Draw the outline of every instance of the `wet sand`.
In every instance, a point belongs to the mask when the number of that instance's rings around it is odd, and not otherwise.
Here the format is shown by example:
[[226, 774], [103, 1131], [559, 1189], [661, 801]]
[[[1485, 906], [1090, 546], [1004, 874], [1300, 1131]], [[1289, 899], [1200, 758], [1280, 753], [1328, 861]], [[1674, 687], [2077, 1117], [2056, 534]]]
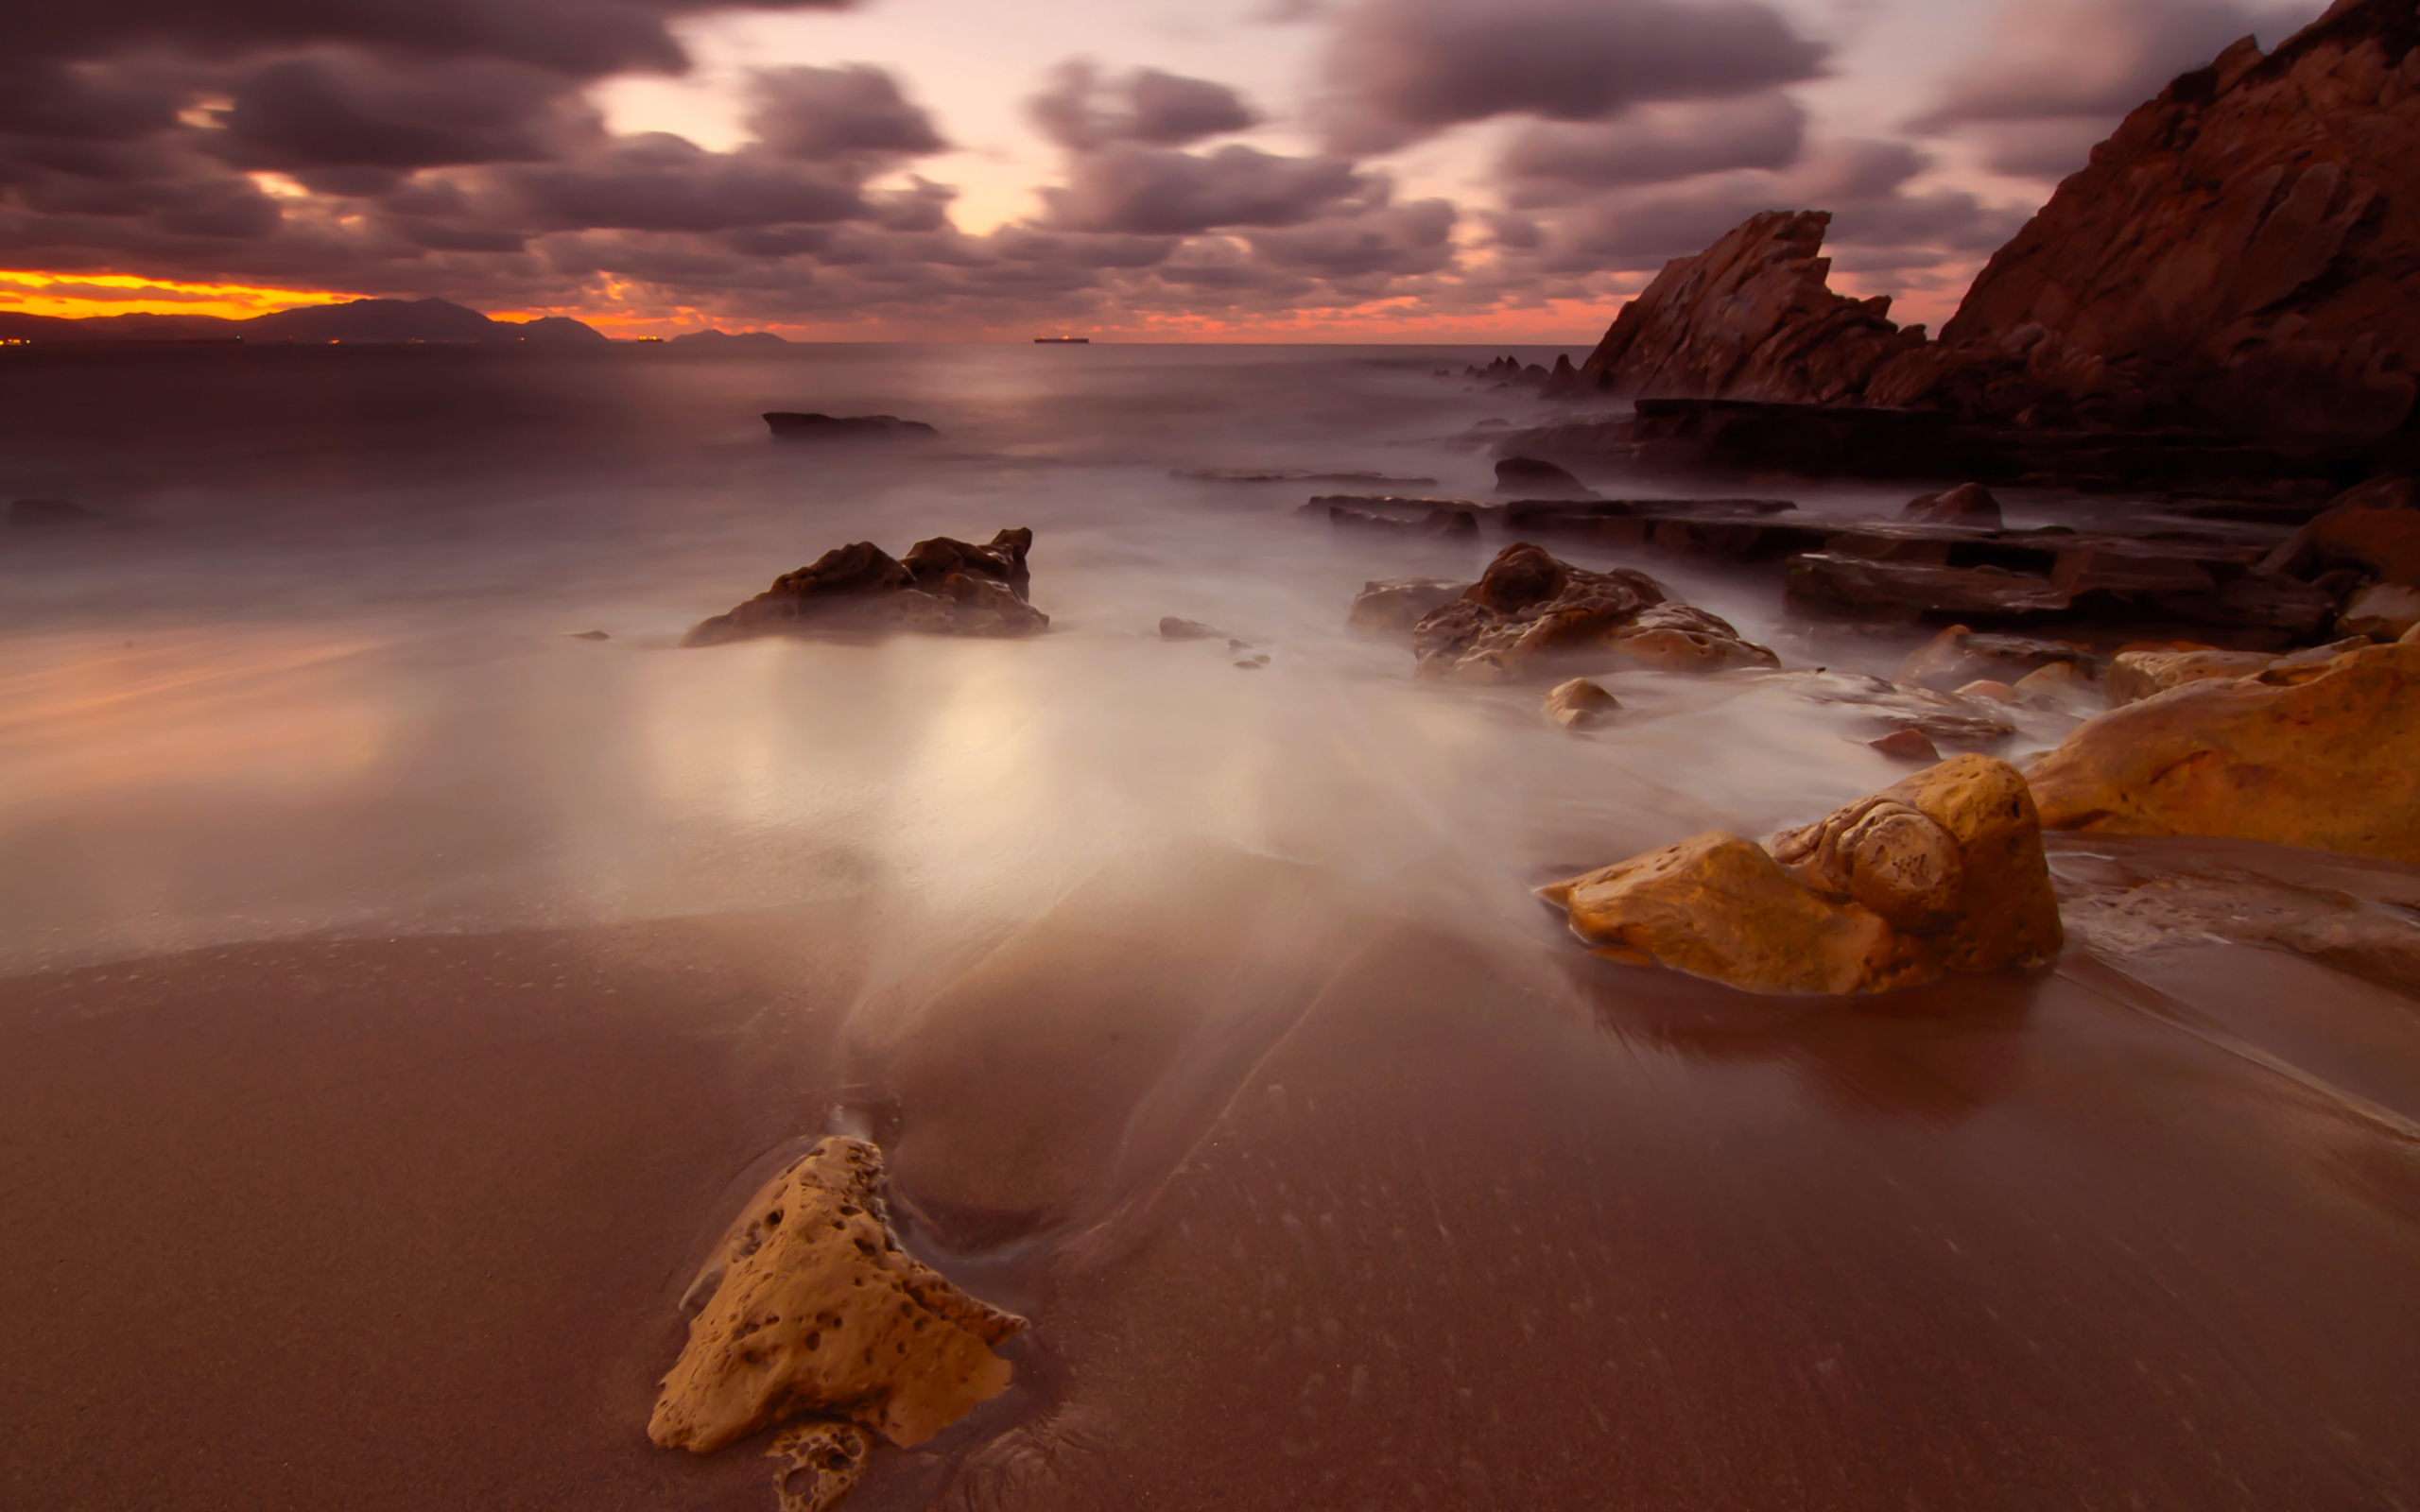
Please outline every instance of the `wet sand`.
[[2408, 999], [2275, 951], [2211, 945], [2122, 971], [2076, 950], [2053, 971], [1957, 982], [1874, 1002], [1777, 1002], [1592, 961], [1550, 938], [1442, 932], [1282, 863], [1190, 851], [1158, 873], [1196, 908], [1172, 919], [1136, 871], [1112, 868], [1017, 932], [868, 988], [863, 904], [555, 933], [240, 946], [0, 982], [0, 1241], [12, 1284], [0, 1307], [0, 1503], [46, 1508], [770, 1507], [768, 1469], [750, 1444], [704, 1460], [646, 1446], [644, 1415], [681, 1334], [673, 1299], [770, 1152], [838, 1119], [884, 1136], [915, 1246], [979, 1293], [1030, 1312], [1016, 1387], [919, 1452], [887, 1451], [852, 1507], [2370, 1507], [2420, 1503], [2420, 1018]]

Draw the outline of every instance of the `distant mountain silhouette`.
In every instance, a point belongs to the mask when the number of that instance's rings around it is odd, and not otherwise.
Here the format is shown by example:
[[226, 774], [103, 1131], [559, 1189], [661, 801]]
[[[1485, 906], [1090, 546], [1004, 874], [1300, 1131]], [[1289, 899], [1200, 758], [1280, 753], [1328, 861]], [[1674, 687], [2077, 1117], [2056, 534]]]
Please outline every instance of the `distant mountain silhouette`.
[[708, 329], [670, 338], [666, 344], [716, 348], [747, 347], [766, 347], [789, 344], [786, 339], [769, 332], [726, 333], [717, 329]]
[[0, 339], [67, 341], [240, 339], [250, 342], [408, 342], [561, 345], [599, 343], [610, 339], [581, 321], [551, 316], [525, 322], [496, 321], [475, 310], [440, 299], [410, 301], [367, 299], [334, 304], [300, 307], [241, 320], [201, 316], [133, 315], [75, 318], [0, 313]]

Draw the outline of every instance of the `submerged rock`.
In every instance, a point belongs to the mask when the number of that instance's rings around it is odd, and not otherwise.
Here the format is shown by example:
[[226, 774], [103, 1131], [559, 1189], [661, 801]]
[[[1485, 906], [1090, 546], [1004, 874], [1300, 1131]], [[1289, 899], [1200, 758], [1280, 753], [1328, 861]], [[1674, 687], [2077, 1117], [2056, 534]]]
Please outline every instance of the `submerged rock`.
[[1596, 496], [1579, 478], [1559, 465], [1533, 457], [1515, 455], [1502, 458], [1495, 463], [1496, 489], [1499, 493], [1517, 493], [1527, 497], [1543, 497], [1590, 499]]
[[1975, 632], [1962, 624], [1946, 627], [1910, 656], [1898, 672], [1898, 680], [1945, 692], [1984, 677], [2014, 683], [2049, 665], [2073, 665], [2088, 681], [2100, 660], [2084, 648], [2063, 642], [2015, 635]]
[[1002, 530], [984, 546], [940, 537], [916, 543], [904, 560], [893, 559], [871, 542], [856, 542], [828, 552], [811, 565], [778, 578], [767, 592], [692, 628], [681, 644], [693, 648], [763, 635], [863, 634], [895, 631], [1008, 637], [1036, 633], [1048, 627], [1048, 618], [1027, 602], [1031, 530], [1023, 527]]
[[1421, 618], [1435, 608], [1457, 597], [1470, 585], [1439, 578], [1415, 576], [1369, 580], [1355, 600], [1348, 614], [1348, 627], [1367, 634], [1397, 634], [1410, 631]]
[[1011, 1368], [991, 1349], [1024, 1327], [1024, 1320], [979, 1302], [903, 1251], [890, 1232], [880, 1196], [881, 1153], [864, 1140], [826, 1138], [756, 1194], [724, 1244], [710, 1298], [692, 1321], [687, 1344], [665, 1382], [648, 1428], [657, 1445], [707, 1452], [801, 1413], [855, 1423], [904, 1447], [922, 1443], [1007, 1385]]
[[1982, 484], [1968, 482], [1941, 492], [1918, 496], [1902, 508], [1899, 517], [1902, 521], [1962, 524], [1999, 529], [2003, 524], [2002, 512], [1996, 497]]
[[940, 432], [929, 423], [886, 415], [838, 417], [810, 412], [767, 412], [762, 416], [775, 437], [786, 439], [864, 439], [886, 438], [915, 439], [938, 438]]
[[1946, 692], [1864, 675], [1820, 670], [1785, 673], [1774, 679], [1810, 701], [1854, 707], [1863, 713], [1875, 726], [1896, 731], [1912, 731], [1940, 746], [1971, 749], [1994, 746], [2014, 734], [2015, 727], [2000, 708]]
[[1912, 986], [1951, 973], [2039, 964], [2057, 954], [2064, 938], [2043, 853], [2040, 825], [2023, 778], [2006, 764], [1973, 755], [1952, 758], [1763, 846], [1715, 831], [1541, 890], [1541, 896], [1565, 909], [1574, 932], [1618, 958], [1661, 964], [1759, 992], [1860, 993]]
[[2096, 833], [2218, 836], [2258, 840], [2420, 863], [2420, 644], [2397, 643], [2341, 652], [2325, 660], [2280, 659], [2255, 675], [2189, 680], [2089, 720], [2028, 773], [2046, 826]]
[[1789, 561], [1787, 593], [1791, 598], [1809, 605], [1844, 611], [1895, 610], [1910, 614], [1929, 612], [1983, 615], [2020, 615], [2066, 610], [2073, 596], [2048, 577], [2014, 572], [1996, 566], [1961, 567], [1903, 560], [1881, 560], [1832, 551], [1797, 556]]
[[1542, 702], [1542, 711], [1549, 719], [1565, 730], [1582, 730], [1594, 728], [1609, 720], [1622, 706], [1616, 697], [1599, 684], [1586, 679], [1573, 679], [1558, 685], [1547, 693]]
[[1478, 583], [1425, 614], [1414, 627], [1413, 642], [1421, 677], [1488, 682], [1515, 681], [1545, 676], [1556, 663], [1576, 656], [1610, 656], [1669, 670], [1716, 670], [1731, 666], [1776, 667], [1779, 660], [1770, 649], [1742, 640], [1728, 623], [1710, 613], [1668, 600], [1662, 587], [1646, 575], [1622, 568], [1599, 574], [1563, 563], [1533, 544], [1517, 541], [1499, 552]]
[[1158, 635], [1165, 641], [1189, 641], [1228, 638], [1227, 632], [1203, 623], [1174, 616], [1164, 616], [1158, 624]]

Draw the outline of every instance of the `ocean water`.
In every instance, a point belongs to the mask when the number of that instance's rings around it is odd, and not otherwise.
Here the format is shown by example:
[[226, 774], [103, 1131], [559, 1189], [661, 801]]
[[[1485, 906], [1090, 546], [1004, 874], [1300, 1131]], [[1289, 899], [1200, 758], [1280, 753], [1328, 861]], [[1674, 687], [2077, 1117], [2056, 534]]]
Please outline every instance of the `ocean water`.
[[[1896, 768], [1846, 738], [1854, 720], [1737, 678], [1616, 677], [1632, 717], [1578, 741], [1539, 722], [1533, 693], [1415, 687], [1408, 649], [1347, 635], [1345, 610], [1364, 580], [1411, 573], [1471, 577], [1504, 541], [1407, 541], [1297, 517], [1308, 494], [1361, 486], [1210, 484], [1170, 474], [1203, 468], [1348, 470], [1433, 479], [1375, 491], [1490, 498], [1494, 474], [1472, 428], [1550, 414], [1532, 395], [1438, 375], [1491, 354], [1462, 348], [815, 346], [733, 359], [653, 346], [542, 354], [431, 348], [16, 350], [0, 358], [0, 492], [78, 501], [104, 522], [0, 535], [0, 965], [32, 966], [323, 930], [455, 930], [670, 915], [771, 904], [885, 879], [947, 910], [1030, 908], [1112, 858], [1184, 836], [1343, 868], [1422, 906], [1478, 907], [1532, 924], [1528, 885], [1716, 824], [1760, 833], [1895, 778]], [[1033, 598], [1054, 628], [1036, 642], [763, 643], [680, 651], [681, 632], [837, 544], [869, 539], [895, 553], [931, 534], [983, 540], [1008, 524], [1035, 529]], [[1912, 637], [1820, 646], [1790, 640], [1774, 576], [1578, 548], [1575, 561], [1640, 565], [1799, 664], [1893, 664]], [[904, 415], [940, 427], [937, 443], [833, 447], [774, 441], [757, 416], [769, 408]], [[1241, 670], [1221, 642], [1163, 644], [1153, 628], [1164, 614], [1214, 623], [1271, 662]], [[1806, 507], [1853, 516], [1896, 508], [1902, 490], [1791, 489]], [[1653, 494], [1737, 492], [1738, 482], [1636, 482]]]

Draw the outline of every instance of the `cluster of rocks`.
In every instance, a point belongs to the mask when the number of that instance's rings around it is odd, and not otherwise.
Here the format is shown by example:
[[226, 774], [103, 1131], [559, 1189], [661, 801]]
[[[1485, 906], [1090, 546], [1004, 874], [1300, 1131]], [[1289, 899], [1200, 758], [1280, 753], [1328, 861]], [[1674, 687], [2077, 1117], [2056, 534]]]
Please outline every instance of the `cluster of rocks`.
[[1408, 619], [1420, 677], [1489, 684], [1541, 679], [1579, 658], [1680, 672], [1778, 666], [1774, 652], [1743, 639], [1720, 617], [1672, 600], [1653, 578], [1627, 568], [1597, 573], [1561, 561], [1532, 543], [1516, 542], [1499, 551], [1478, 581], [1462, 587], [1436, 579], [1384, 579], [1368, 583], [1350, 611], [1349, 623], [1363, 630], [1397, 631]]
[[879, 1149], [860, 1139], [825, 1138], [755, 1194], [684, 1300], [694, 1311], [685, 1346], [663, 1384], [648, 1428], [657, 1445], [708, 1453], [768, 1428], [805, 1418], [776, 1440], [770, 1453], [786, 1462], [776, 1480], [784, 1507], [824, 1512], [860, 1478], [876, 1438], [908, 1448], [925, 1442], [1007, 1386], [1012, 1370], [993, 1349], [1025, 1327], [1025, 1321], [971, 1297], [900, 1248], [882, 1201], [883, 1166]]
[[[1549, 388], [1567, 385], [1576, 378], [1577, 372], [1566, 354], [1559, 354], [1552, 369], [1534, 364], [1524, 364], [1516, 357], [1509, 354], [1493, 360], [1484, 366], [1467, 365], [1460, 375], [1463, 378], [1490, 383], [1497, 388], [1533, 387]], [[1451, 375], [1449, 369], [1438, 369], [1440, 377]]]
[[1028, 603], [1030, 528], [1002, 529], [984, 546], [941, 537], [917, 542], [903, 559], [894, 559], [871, 542], [856, 542], [828, 552], [808, 566], [778, 577], [767, 592], [693, 627], [681, 644], [700, 647], [765, 635], [854, 635], [897, 631], [979, 636], [1023, 636], [1047, 629], [1049, 618]]

